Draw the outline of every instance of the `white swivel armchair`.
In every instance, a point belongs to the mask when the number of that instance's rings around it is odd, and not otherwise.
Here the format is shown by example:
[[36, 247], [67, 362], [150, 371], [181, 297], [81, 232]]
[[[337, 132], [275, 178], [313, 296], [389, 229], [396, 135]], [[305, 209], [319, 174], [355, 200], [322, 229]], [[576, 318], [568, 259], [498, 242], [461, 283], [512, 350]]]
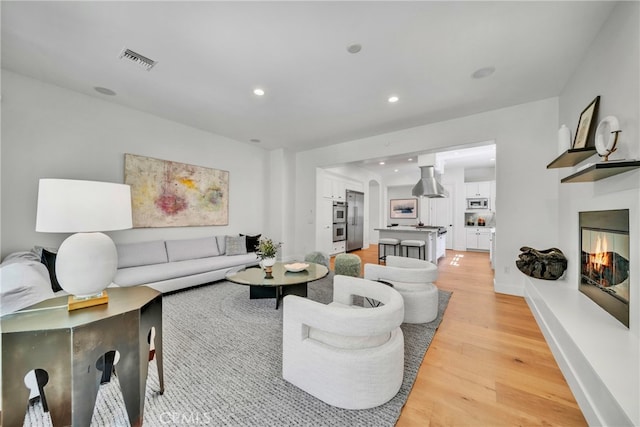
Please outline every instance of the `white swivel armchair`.
[[[400, 294], [389, 286], [360, 278], [336, 275], [333, 284], [333, 302], [327, 305], [290, 294], [284, 298], [283, 323], [283, 378], [303, 390], [330, 405], [346, 409], [368, 409], [385, 403], [396, 395], [402, 383], [404, 371], [404, 340], [400, 325], [404, 317], [403, 300]], [[382, 303], [379, 307], [373, 308], [354, 307], [352, 302], [355, 295], [371, 298]]]
[[364, 273], [365, 278], [374, 281], [380, 281], [388, 283], [401, 294], [404, 300], [405, 310], [404, 323], [427, 323], [436, 319], [438, 312], [438, 288], [432, 283], [437, 279], [438, 273], [437, 266], [430, 262], [413, 258], [393, 256], [387, 256], [386, 265], [370, 264], [365, 264]]

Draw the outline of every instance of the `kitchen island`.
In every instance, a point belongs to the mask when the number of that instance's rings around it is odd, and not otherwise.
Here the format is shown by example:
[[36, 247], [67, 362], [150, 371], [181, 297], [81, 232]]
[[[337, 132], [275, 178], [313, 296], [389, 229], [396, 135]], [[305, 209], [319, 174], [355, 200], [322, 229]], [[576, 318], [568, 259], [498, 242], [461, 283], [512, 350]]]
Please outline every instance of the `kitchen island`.
[[395, 238], [401, 241], [409, 239], [414, 240], [425, 240], [425, 256], [428, 261], [437, 264], [437, 260], [445, 256], [446, 238], [446, 234], [439, 234], [438, 232], [443, 227], [431, 226], [392, 226], [394, 227], [379, 228], [373, 229], [379, 232], [379, 238]]

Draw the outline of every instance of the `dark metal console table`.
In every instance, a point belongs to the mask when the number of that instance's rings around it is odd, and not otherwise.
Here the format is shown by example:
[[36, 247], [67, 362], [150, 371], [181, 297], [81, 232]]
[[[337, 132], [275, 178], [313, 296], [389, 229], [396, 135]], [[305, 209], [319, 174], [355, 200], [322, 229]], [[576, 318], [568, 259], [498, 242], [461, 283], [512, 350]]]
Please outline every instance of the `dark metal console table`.
[[3, 316], [1, 320], [2, 342], [2, 425], [6, 427], [22, 426], [25, 414], [29, 391], [24, 384], [24, 377], [32, 369], [46, 370], [50, 379], [44, 388], [51, 417], [54, 426], [73, 426], [84, 427], [90, 424], [100, 383], [102, 372], [95, 367], [97, 362], [107, 351], [116, 350], [121, 354], [117, 370], [127, 412], [132, 426], [142, 425], [150, 345], [147, 338], [151, 328], [155, 328], [155, 354], [159, 377], [160, 393], [164, 393], [162, 346], [162, 293], [145, 286], [138, 286], [130, 288], [108, 288], [109, 303], [69, 312], [66, 308], [67, 296], [50, 299], [11, 314]]

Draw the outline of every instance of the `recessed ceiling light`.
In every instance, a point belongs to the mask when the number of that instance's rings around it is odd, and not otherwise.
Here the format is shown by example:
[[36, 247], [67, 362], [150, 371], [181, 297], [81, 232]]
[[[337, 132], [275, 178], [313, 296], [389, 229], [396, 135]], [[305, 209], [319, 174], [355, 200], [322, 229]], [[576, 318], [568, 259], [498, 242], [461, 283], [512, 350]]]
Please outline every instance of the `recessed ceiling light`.
[[413, 158], [408, 158], [408, 161], [413, 161]]
[[253, 92], [253, 93], [258, 96], [262, 96], [266, 93], [265, 92], [263, 89], [259, 88], [255, 88]]
[[472, 73], [472, 77], [476, 79], [479, 79], [487, 77], [491, 75], [495, 72], [495, 67], [491, 66], [481, 68]]
[[362, 47], [360, 44], [352, 44], [348, 46], [347, 47], [347, 51], [352, 54], [355, 54], [361, 51]]
[[384, 165], [385, 163], [386, 162], [383, 161], [379, 162], [379, 165]]
[[116, 94], [116, 92], [110, 89], [102, 87], [94, 87], [94, 90], [104, 95], [113, 96], [117, 95]]
[[249, 140], [251, 141], [249, 142], [256, 143], [260, 143], [261, 141], [260, 139], [254, 138]]
[[392, 96], [388, 98], [388, 102], [391, 103], [395, 103], [399, 101], [399, 98], [396, 96]]
[[398, 169], [394, 169], [394, 172], [398, 173], [396, 172], [400, 171]]

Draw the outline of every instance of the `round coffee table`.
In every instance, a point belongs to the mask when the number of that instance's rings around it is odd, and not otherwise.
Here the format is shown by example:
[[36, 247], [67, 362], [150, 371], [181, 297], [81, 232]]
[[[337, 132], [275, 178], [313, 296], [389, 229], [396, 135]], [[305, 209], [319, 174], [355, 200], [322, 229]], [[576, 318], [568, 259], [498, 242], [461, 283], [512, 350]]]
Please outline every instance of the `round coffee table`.
[[310, 265], [305, 269], [299, 272], [295, 272], [287, 271], [284, 266], [286, 264], [281, 262], [276, 262], [272, 268], [272, 278], [265, 278], [265, 271], [259, 267], [249, 268], [241, 271], [228, 274], [225, 278], [231, 282], [243, 285], [249, 285], [250, 289], [250, 299], [271, 298], [276, 298], [276, 304], [275, 308], [279, 309], [279, 301], [286, 295], [290, 294], [307, 297], [307, 283], [326, 277], [329, 271], [328, 268], [320, 264], [304, 262]]

